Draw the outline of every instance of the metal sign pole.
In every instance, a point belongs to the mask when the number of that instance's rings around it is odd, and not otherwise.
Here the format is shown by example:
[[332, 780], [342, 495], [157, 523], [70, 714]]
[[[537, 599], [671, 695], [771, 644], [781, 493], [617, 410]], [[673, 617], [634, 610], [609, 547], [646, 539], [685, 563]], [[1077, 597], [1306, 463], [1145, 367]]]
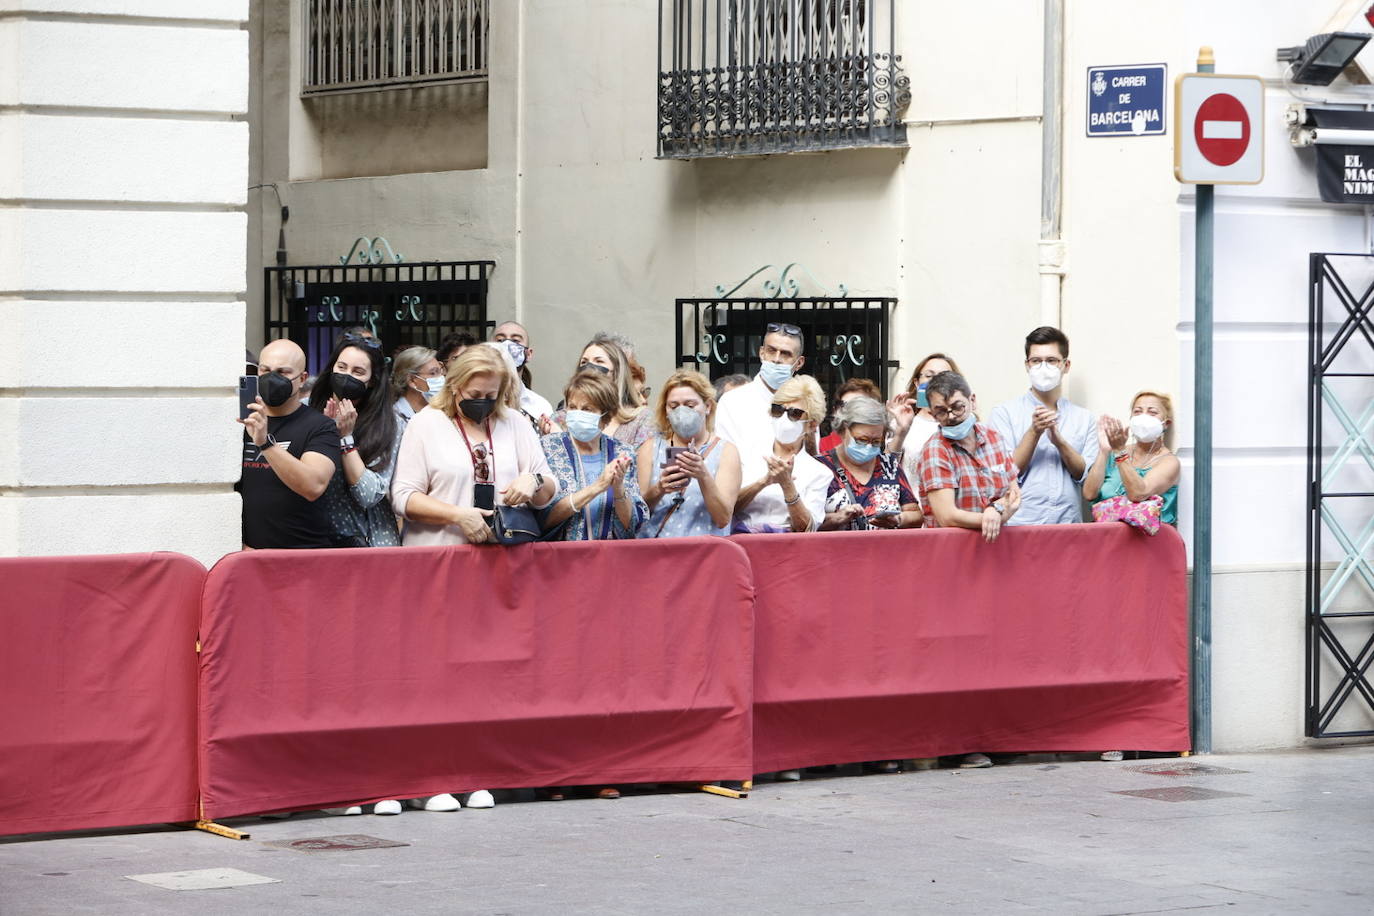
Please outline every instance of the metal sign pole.
[[[1191, 602], [1192, 664], [1192, 743], [1194, 753], [1211, 753], [1211, 638], [1212, 448], [1213, 341], [1213, 271], [1214, 185], [1195, 184], [1195, 324], [1193, 550], [1193, 572]], [[1196, 70], [1200, 73], [1216, 72], [1212, 48], [1204, 46], [1199, 51]]]

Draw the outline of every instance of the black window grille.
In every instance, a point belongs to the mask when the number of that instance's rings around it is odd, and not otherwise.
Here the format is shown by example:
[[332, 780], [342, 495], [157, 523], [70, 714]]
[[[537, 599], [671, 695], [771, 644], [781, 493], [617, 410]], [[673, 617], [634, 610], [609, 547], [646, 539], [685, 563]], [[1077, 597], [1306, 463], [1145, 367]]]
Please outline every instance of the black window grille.
[[286, 337], [300, 344], [307, 354], [307, 368], [313, 375], [320, 372], [341, 330], [355, 326], [366, 327], [382, 340], [387, 355], [412, 344], [435, 347], [446, 334], [465, 331], [481, 341], [491, 325], [487, 318], [488, 285], [495, 261], [469, 261], [276, 267], [265, 268], [265, 338]]
[[889, 343], [888, 327], [895, 298], [767, 298], [677, 299], [677, 348], [679, 366], [699, 370], [713, 379], [732, 374], [755, 375], [761, 364], [758, 353], [769, 322], [794, 324], [803, 331], [805, 364], [800, 372], [815, 376], [830, 402], [836, 389], [850, 378], [868, 378], [877, 384], [885, 399], [888, 395]]
[[902, 114], [911, 99], [910, 82], [895, 51], [896, 0], [659, 0], [658, 144], [660, 158], [691, 158], [877, 146], [907, 146]]

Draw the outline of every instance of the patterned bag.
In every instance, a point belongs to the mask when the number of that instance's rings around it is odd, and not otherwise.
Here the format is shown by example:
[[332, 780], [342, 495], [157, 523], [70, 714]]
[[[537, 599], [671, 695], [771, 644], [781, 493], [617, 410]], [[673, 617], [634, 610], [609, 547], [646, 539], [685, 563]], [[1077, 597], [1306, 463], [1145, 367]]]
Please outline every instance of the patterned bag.
[[1095, 503], [1092, 508], [1094, 522], [1114, 522], [1119, 521], [1140, 529], [1149, 535], [1154, 535], [1160, 530], [1163, 504], [1163, 498], [1159, 496], [1152, 496], [1141, 502], [1133, 502], [1123, 494]]

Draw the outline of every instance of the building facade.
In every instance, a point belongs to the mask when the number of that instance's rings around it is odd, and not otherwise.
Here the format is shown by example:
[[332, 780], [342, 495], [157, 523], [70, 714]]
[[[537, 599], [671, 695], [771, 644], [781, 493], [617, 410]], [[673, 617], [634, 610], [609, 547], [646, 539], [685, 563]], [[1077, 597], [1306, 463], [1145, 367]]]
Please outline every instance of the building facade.
[[[329, 328], [358, 319], [330, 282], [434, 282], [435, 271], [403, 276], [400, 264], [479, 264], [458, 286], [424, 288], [443, 302], [384, 300], [395, 343], [425, 341], [445, 327], [517, 318], [531, 330], [534, 388], [554, 400], [591, 334], [610, 328], [634, 339], [652, 384], [713, 346], [678, 300], [751, 299], [796, 298], [883, 302], [882, 317], [817, 334], [812, 368], [877, 375], [895, 391], [928, 351], [956, 357], [986, 409], [1025, 390], [1021, 338], [1037, 324], [1058, 324], [1073, 340], [1069, 396], [1095, 411], [1123, 415], [1135, 390], [1158, 387], [1176, 394], [1183, 535], [1191, 537], [1193, 192], [1173, 179], [1172, 78], [1193, 69], [1199, 46], [1213, 46], [1219, 72], [1258, 74], [1266, 83], [1264, 182], [1217, 190], [1213, 640], [1214, 745], [1218, 750], [1299, 745], [1304, 739], [1309, 252], [1371, 252], [1369, 209], [1321, 202], [1310, 151], [1291, 147], [1285, 113], [1290, 104], [1370, 105], [1374, 90], [1343, 78], [1324, 90], [1292, 86], [1274, 51], [1353, 20], [1359, 3], [1153, 3], [1146, 12], [1116, 4], [1065, 2], [807, 2], [468, 0], [459, 3], [329, 4], [315, 0], [205, 1], [190, 20], [179, 3], [17, 0], [21, 12], [0, 13], [0, 34], [17, 53], [0, 60], [0, 154], [5, 164], [0, 224], [17, 243], [0, 245], [5, 309], [24, 344], [19, 362], [5, 367], [3, 549], [19, 553], [176, 548], [208, 562], [234, 546], [236, 435], [228, 426], [239, 349], [288, 330], [290, 308]], [[1090, 67], [1163, 64], [1167, 68], [1163, 132], [1089, 136]], [[115, 341], [123, 357], [98, 384], [42, 357], [54, 329], [84, 354]], [[59, 71], [41, 50], [81, 40], [106, 67], [140, 67], [118, 94], [92, 72]], [[150, 464], [149, 437], [166, 428], [194, 430], [198, 442]], [[744, 88], [731, 80], [752, 65], [792, 80]], [[62, 156], [93, 141], [120, 152], [118, 162]], [[307, 276], [291, 269], [340, 263], [383, 272]], [[94, 414], [111, 419], [73, 452], [72, 431]], [[70, 541], [58, 535], [71, 512], [94, 520]], [[1341, 722], [1351, 731], [1374, 726], [1354, 704]], [[161, 350], [187, 351], [197, 355], [168, 373]], [[747, 332], [719, 345], [733, 356], [749, 344]], [[866, 97], [847, 96], [862, 64]]]

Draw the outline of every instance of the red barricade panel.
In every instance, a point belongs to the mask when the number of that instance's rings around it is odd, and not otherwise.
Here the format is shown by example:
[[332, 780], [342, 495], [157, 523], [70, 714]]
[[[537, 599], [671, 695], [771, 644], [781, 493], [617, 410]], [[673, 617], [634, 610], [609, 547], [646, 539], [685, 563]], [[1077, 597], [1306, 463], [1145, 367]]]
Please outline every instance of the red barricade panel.
[[0, 834], [86, 829], [196, 820], [197, 812], [195, 757], [196, 625], [205, 569], [191, 558], [169, 553], [129, 555], [0, 559], [0, 767]]
[[740, 779], [751, 775], [752, 581], [744, 552], [724, 538], [619, 543], [311, 551], [251, 551], [226, 557], [209, 572], [203, 605], [200, 756], [206, 817], [490, 788]]
[[751, 558], [756, 586], [755, 751], [758, 772], [825, 764], [998, 751], [1184, 750], [1189, 747], [1186, 559], [1181, 537], [1167, 526], [1153, 539], [1124, 525], [1086, 524], [1009, 529], [992, 545], [973, 532], [950, 530], [735, 537]]

